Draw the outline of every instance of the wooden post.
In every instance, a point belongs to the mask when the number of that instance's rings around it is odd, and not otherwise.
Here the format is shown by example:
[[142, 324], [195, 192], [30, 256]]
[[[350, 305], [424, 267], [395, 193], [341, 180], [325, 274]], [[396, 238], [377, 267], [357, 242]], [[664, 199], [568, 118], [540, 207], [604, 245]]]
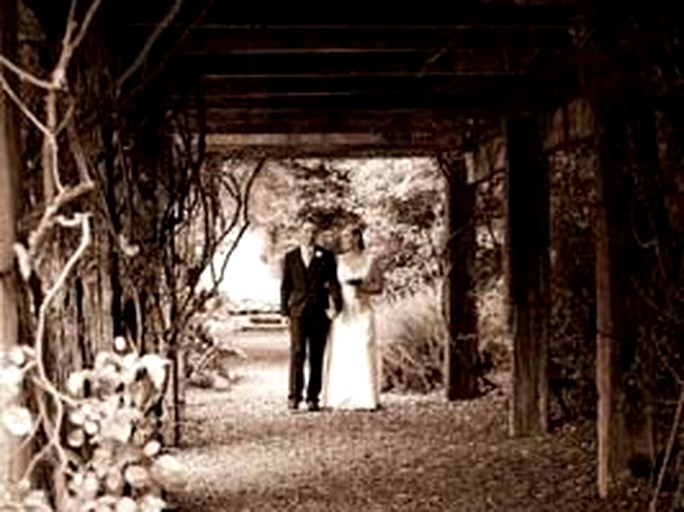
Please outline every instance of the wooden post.
[[[19, 152], [14, 110], [0, 86], [0, 351], [4, 352], [18, 344], [18, 298], [15, 279], [13, 245], [16, 240], [16, 190], [18, 182], [18, 156]], [[12, 58], [16, 31], [17, 9], [16, 0], [0, 0], [0, 54]], [[0, 427], [0, 486], [9, 481], [17, 468], [12, 466], [17, 460], [14, 440], [6, 434], [6, 430]], [[0, 395], [0, 411], [5, 404], [18, 398], [8, 392]], [[5, 79], [9, 81], [9, 74], [5, 72]], [[4, 72], [0, 65], [0, 73]]]
[[460, 154], [445, 163], [447, 178], [447, 216], [449, 239], [447, 247], [449, 260], [447, 275], [445, 281], [445, 300], [449, 331], [445, 354], [446, 395], [448, 400], [466, 399], [475, 397], [478, 391], [477, 384], [476, 365], [478, 352], [477, 311], [472, 273], [476, 246], [475, 229], [473, 216], [474, 198], [474, 188], [467, 183], [467, 172], [464, 156]]
[[542, 149], [540, 129], [537, 118], [528, 116], [509, 120], [506, 127], [508, 148], [507, 215], [507, 272], [509, 291], [509, 320], [514, 348], [514, 367], [510, 430], [513, 435], [529, 435], [547, 431], [548, 386], [549, 260], [549, 192], [547, 166]]
[[596, 238], [596, 298], [597, 302], [596, 377], [598, 396], [597, 438], [598, 443], [597, 482], [600, 497], [608, 497], [614, 477], [627, 468], [629, 460], [637, 454], [652, 456], [653, 442], [651, 380], [653, 348], [638, 341], [637, 312], [633, 307], [636, 291], [631, 278], [642, 275], [648, 270], [633, 233], [633, 174], [641, 172], [646, 180], [657, 172], [658, 160], [654, 112], [645, 100], [628, 87], [609, 87], [595, 107], [601, 127], [598, 140], [599, 168], [597, 179], [598, 204]]
[[[596, 360], [596, 380], [598, 396], [597, 427], [598, 456], [597, 463], [597, 479], [600, 497], [606, 497], [608, 493], [610, 476], [617, 465], [616, 457], [620, 452], [620, 444], [624, 438], [624, 426], [617, 411], [619, 400], [619, 379], [615, 362], [617, 349], [616, 344], [620, 336], [618, 332], [621, 323], [619, 317], [619, 295], [616, 283], [617, 276], [616, 251], [615, 243], [611, 243], [611, 232], [614, 225], [614, 195], [610, 193], [613, 178], [610, 174], [611, 166], [604, 153], [601, 157], [600, 171], [597, 182], [598, 204], [596, 235], [596, 285], [597, 317]], [[607, 144], [603, 136], [601, 146], [605, 149]]]

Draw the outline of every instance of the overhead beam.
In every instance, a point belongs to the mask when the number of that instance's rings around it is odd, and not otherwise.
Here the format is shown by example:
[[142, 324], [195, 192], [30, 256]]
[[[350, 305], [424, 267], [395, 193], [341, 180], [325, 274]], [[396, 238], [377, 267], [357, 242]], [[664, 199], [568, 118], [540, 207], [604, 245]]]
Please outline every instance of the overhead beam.
[[552, 86], [555, 92], [572, 87], [577, 83], [575, 77], [568, 74], [544, 77], [528, 74], [499, 74], [494, 77], [490, 75], [461, 77], [457, 79], [427, 80], [404, 76], [396, 79], [363, 77], [336, 80], [328, 78], [266, 78], [247, 80], [231, 80], [227, 78], [205, 81], [199, 84], [172, 84], [168, 98], [173, 101], [180, 101], [202, 94], [208, 104], [241, 106], [287, 106], [312, 104], [319, 107], [321, 102], [344, 102], [356, 104], [379, 100], [378, 106], [390, 104], [405, 106], [429, 104], [433, 106], [461, 104], [471, 107], [483, 103], [483, 98], [496, 101], [517, 91], [531, 91], [535, 94]]
[[[335, 76], [287, 75], [250, 77], [204, 76], [198, 77], [199, 82], [194, 84], [189, 80], [184, 83], [179, 80], [168, 85], [173, 88], [172, 95], [178, 97], [184, 92], [201, 90], [209, 98], [243, 95], [249, 96], [268, 95], [339, 93], [357, 92], [362, 93], [377, 93], [405, 91], [411, 94], [450, 92], [481, 91], [495, 87], [501, 89], [532, 86], [539, 83], [540, 78], [529, 74], [501, 73], [427, 73], [353, 75]], [[572, 82], [569, 77], [559, 77], [558, 81]]]
[[[206, 124], [208, 132], [229, 133], [346, 133], [365, 132], [382, 133], [392, 131], [408, 140], [412, 132], [423, 132], [432, 137], [441, 132], [444, 126], [452, 129], [467, 119], [466, 112], [446, 109], [427, 112], [422, 109], [356, 110], [321, 111], [294, 109], [236, 110], [228, 111], [220, 109], [209, 109], [206, 113]], [[484, 118], [490, 115], [486, 112], [479, 112], [476, 117]], [[190, 112], [191, 119], [200, 119], [196, 112]]]
[[206, 136], [207, 151], [211, 153], [250, 155], [259, 155], [273, 157], [314, 156], [342, 156], [349, 157], [386, 156], [404, 156], [433, 155], [461, 141], [460, 131], [450, 132], [448, 138], [421, 135], [418, 131], [402, 141], [389, 132], [386, 134], [365, 132], [343, 133], [265, 133], [261, 134], [249, 133], [242, 134], [228, 133], [211, 133]]
[[[372, 53], [350, 54], [341, 53], [329, 54], [316, 53], [312, 54], [271, 55], [228, 54], [196, 55], [187, 58], [175, 59], [168, 68], [172, 70], [178, 69], [200, 75], [289, 75], [306, 74], [312, 71], [319, 75], [338, 74], [364, 74], [381, 70], [387, 72], [419, 72], [431, 57], [428, 52], [408, 53], [399, 53], [380, 54]], [[438, 71], [453, 71], [453, 64], [448, 66], [446, 62], [433, 67]]]
[[[253, 53], [303, 52], [331, 49], [363, 51], [376, 50], [414, 50], [435, 51], [445, 48], [464, 50], [490, 50], [500, 48], [533, 48], [537, 47], [556, 48], [569, 47], [573, 43], [566, 27], [501, 27], [497, 26], [481, 27], [463, 25], [453, 26], [403, 26], [399, 27], [383, 26], [325, 26], [321, 27], [301, 25], [285, 27], [200, 25], [193, 28], [182, 45], [181, 53], [196, 55], [210, 54], [214, 55], [236, 50], [249, 51]], [[137, 50], [149, 35], [150, 27], [143, 25], [134, 25], [126, 28], [128, 35], [126, 45]]]
[[[356, 25], [373, 27], [390, 26], [436, 26], [463, 25], [480, 27], [495, 26], [499, 27], [512, 26], [529, 27], [566, 26], [577, 12], [579, 2], [568, 2], [564, 5], [506, 5], [486, 4], [476, 0], [463, 0], [456, 6], [431, 6], [419, 9], [411, 5], [402, 6], [398, 4], [389, 9], [372, 10], [361, 4], [356, 10], [351, 6], [344, 9], [332, 9], [327, 5], [310, 5], [274, 4], [267, 7], [260, 3], [238, 3], [214, 2], [206, 19], [213, 26], [235, 26], [244, 25], [269, 27], [278, 26], [309, 26], [330, 27]], [[168, 9], [167, 3], [124, 0], [117, 5], [118, 9], [132, 23], [145, 24], [159, 23]], [[206, 2], [198, 2], [196, 6], [185, 8], [183, 15], [189, 16]], [[183, 22], [183, 17], [175, 22]]]
[[[482, 111], [502, 103], [502, 94], [498, 97], [489, 97], [485, 94], [473, 92], [460, 94], [438, 93], [430, 94], [429, 92], [412, 95], [401, 91], [383, 93], [336, 94], [316, 94], [244, 97], [240, 96], [207, 96], [205, 101], [209, 109], [223, 109], [227, 111], [245, 110], [248, 115], [265, 111], [297, 110], [302, 111], [313, 110], [314, 116], [328, 111], [346, 113], [347, 116], [360, 115], [369, 110], [388, 111], [397, 109], [406, 110], [423, 109], [429, 111], [433, 109], [457, 109], [467, 111]], [[497, 89], [489, 89], [493, 94]]]
[[[167, 66], [171, 73], [191, 73], [197, 75], [267, 75], [271, 76], [315, 73], [322, 76], [329, 75], [367, 74], [376, 72], [395, 73], [445, 72], [458, 73], [513, 73], [534, 68], [535, 62], [543, 55], [538, 49], [493, 49], [480, 51], [443, 49], [400, 51], [367, 50], [363, 51], [347, 51], [338, 47], [314, 52], [300, 51], [289, 52], [284, 50], [270, 53], [239, 49], [225, 53], [184, 55], [173, 59]], [[543, 51], [546, 59], [567, 59], [570, 49], [560, 50], [547, 50]]]
[[[245, 132], [254, 129], [258, 132], [263, 132], [264, 128], [273, 127], [270, 131], [286, 133], [290, 132], [315, 131], [331, 132], [338, 131], [347, 132], [359, 127], [380, 129], [386, 126], [393, 125], [413, 126], [417, 124], [428, 126], [437, 119], [461, 119], [469, 113], [461, 109], [436, 109], [432, 112], [426, 112], [425, 109], [415, 108], [372, 110], [365, 109], [357, 110], [342, 109], [332, 110], [323, 110], [292, 108], [270, 109], [239, 109], [207, 108], [206, 113], [207, 123], [212, 126], [221, 125], [237, 127], [239, 132]], [[472, 115], [486, 115], [484, 111], [471, 111]]]

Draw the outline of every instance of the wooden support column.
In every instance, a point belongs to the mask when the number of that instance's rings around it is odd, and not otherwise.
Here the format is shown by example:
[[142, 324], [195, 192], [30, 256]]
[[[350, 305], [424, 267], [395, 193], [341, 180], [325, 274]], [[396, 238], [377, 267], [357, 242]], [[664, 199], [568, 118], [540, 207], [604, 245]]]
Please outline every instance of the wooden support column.
[[510, 426], [511, 434], [517, 436], [530, 435], [546, 431], [548, 419], [548, 374], [549, 298], [549, 190], [546, 160], [543, 153], [540, 130], [537, 117], [527, 116], [508, 120], [506, 128], [508, 149], [507, 214], [507, 272], [509, 292], [509, 321], [514, 348], [514, 368]]
[[[16, 130], [14, 110], [7, 96], [0, 86], [0, 351], [4, 352], [18, 344], [18, 297], [14, 267], [14, 258], [13, 245], [16, 240], [16, 189], [19, 181], [18, 172], [19, 139]], [[0, 0], [0, 54], [12, 58], [16, 34], [17, 6], [16, 0]], [[2, 427], [0, 430], [0, 487], [9, 480], [17, 468], [12, 468], [12, 462], [16, 463], [15, 442]], [[0, 395], [0, 411], [8, 403], [18, 399], [8, 392]], [[10, 81], [10, 73], [4, 73], [5, 79]], [[0, 73], [4, 72], [0, 65]]]
[[[597, 182], [598, 204], [596, 234], [596, 296], [597, 304], [596, 379], [598, 395], [597, 427], [598, 457], [597, 461], [599, 494], [603, 497], [607, 496], [612, 476], [617, 468], [627, 462], [620, 459], [626, 435], [622, 412], [622, 397], [618, 359], [619, 340], [624, 338], [624, 329], [621, 292], [619, 284], [622, 264], [617, 234], [619, 230], [619, 209], [620, 191], [616, 188], [619, 178], [621, 165], [615, 159], [615, 151], [611, 149], [611, 139], [616, 135], [609, 129], [604, 132], [599, 141], [600, 165]], [[604, 116], [604, 123], [609, 124]]]
[[445, 285], [445, 303], [450, 335], [447, 342], [445, 354], [446, 395], [448, 400], [466, 399], [476, 397], [478, 390], [477, 385], [476, 364], [478, 352], [477, 311], [474, 289], [473, 269], [476, 246], [475, 227], [473, 218], [474, 196], [474, 189], [467, 181], [467, 171], [463, 154], [460, 153], [442, 164], [448, 178], [447, 191], [447, 216], [449, 239], [447, 249], [449, 261]]
[[656, 174], [658, 162], [654, 112], [637, 92], [626, 87], [610, 87], [596, 107], [600, 127], [598, 143], [599, 155], [599, 170], [597, 178], [598, 205], [596, 235], [596, 295], [597, 301], [596, 378], [598, 397], [597, 439], [598, 443], [597, 482], [600, 496], [608, 497], [614, 478], [627, 468], [631, 458], [638, 454], [653, 457], [652, 393], [653, 349], [647, 342], [640, 342], [638, 335], [639, 310], [636, 304], [637, 292], [634, 279], [650, 275], [649, 265], [658, 264], [648, 260], [637, 244], [635, 234], [640, 228], [638, 220], [653, 214], [646, 202], [639, 203], [644, 210], [635, 218], [634, 185], [639, 179], [646, 182]]

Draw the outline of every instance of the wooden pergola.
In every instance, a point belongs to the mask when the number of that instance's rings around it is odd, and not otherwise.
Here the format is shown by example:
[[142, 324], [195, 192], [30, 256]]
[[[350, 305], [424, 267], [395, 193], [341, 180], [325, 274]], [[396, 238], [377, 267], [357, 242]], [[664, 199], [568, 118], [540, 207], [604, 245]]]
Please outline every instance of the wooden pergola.
[[[290, 6], [266, 10], [257, 5], [229, 5], [217, 2], [198, 10], [187, 5], [170, 21], [168, 44], [161, 44], [149, 61], [166, 60], [155, 88], [172, 109], [174, 102], [192, 103], [194, 119], [205, 128], [211, 149], [218, 151], [246, 145], [267, 155], [440, 154], [465, 151], [468, 122], [509, 122], [510, 236], [511, 256], [510, 274], [515, 323], [516, 368], [513, 429], [518, 435], [546, 429], [545, 365], [547, 305], [543, 283], [548, 280], [548, 264], [530, 266], [548, 258], [548, 194], [543, 167], [538, 164], [537, 153], [541, 151], [537, 115], [571, 99], [577, 87], [577, 69], [574, 64], [575, 50], [570, 32], [576, 11], [566, 5], [522, 5], [469, 1], [449, 9], [417, 9], [407, 6], [376, 13], [363, 8], [350, 8], [342, 12], [325, 7], [297, 9]], [[449, 219], [452, 236], [449, 304], [452, 340], [448, 345], [448, 398], [470, 398], [475, 392], [473, 345], [477, 343], [476, 312], [471, 290], [473, 283], [468, 271], [474, 252], [473, 230], [468, 228], [472, 214], [473, 188], [468, 186], [463, 158], [450, 159]], [[142, 8], [119, 9], [118, 29], [127, 36], [114, 38], [124, 61], [133, 60], [163, 17], [162, 2], [149, 2]]]
[[[196, 127], [205, 135], [210, 150], [219, 152], [248, 144], [253, 151], [266, 156], [442, 155], [448, 161], [450, 184], [448, 188], [451, 268], [448, 281], [451, 338], [447, 345], [448, 399], [470, 398], [475, 393], [473, 346], [478, 342], [471, 265], [475, 240], [470, 224], [475, 189], [469, 184], [463, 154], [470, 150], [468, 132], [473, 123], [491, 123], [505, 135], [507, 148], [507, 266], [510, 300], [510, 332], [515, 346], [511, 425], [514, 435], [528, 435], [547, 431], [549, 317], [549, 194], [544, 142], [548, 137], [544, 120], [553, 112], [581, 96], [573, 31], [581, 2], [558, 0], [524, 2], [469, 0], [442, 7], [404, 4], [374, 12], [367, 6], [267, 7], [256, 3], [176, 2], [169, 12], [169, 1], [105, 2], [104, 30], [107, 52], [120, 62], [129, 63], [143, 55], [146, 63], [138, 71], [147, 98], [170, 110], [188, 104]], [[618, 394], [612, 376], [613, 341], [605, 330], [598, 338], [598, 371], [610, 376], [599, 380], [599, 485], [603, 494], [620, 456], [615, 440], [622, 427], [613, 420]], [[598, 243], [597, 266], [609, 279], [597, 282], [598, 318], [617, 322], [620, 314], [609, 291], [615, 276], [611, 266], [612, 251]], [[32, 1], [46, 31], [58, 34], [63, 27], [57, 3]]]
[[[461, 123], [474, 118], [498, 119], [506, 113], [555, 104], [577, 86], [573, 44], [569, 33], [574, 11], [566, 6], [525, 6], [469, 1], [460, 3], [452, 9], [400, 7], [375, 12], [361, 7], [348, 7], [341, 11], [324, 6], [301, 8], [286, 6], [266, 9], [258, 5], [230, 5], [220, 2], [184, 6], [172, 21], [150, 56], [150, 68], [165, 61], [158, 82], [168, 105], [194, 97], [209, 134], [375, 134], [385, 139], [366, 144], [379, 150], [434, 151], [441, 135], [457, 132]], [[165, 2], [146, 2], [143, 6], [113, 7], [118, 32], [127, 35], [114, 40], [124, 61], [133, 60], [165, 14]]]

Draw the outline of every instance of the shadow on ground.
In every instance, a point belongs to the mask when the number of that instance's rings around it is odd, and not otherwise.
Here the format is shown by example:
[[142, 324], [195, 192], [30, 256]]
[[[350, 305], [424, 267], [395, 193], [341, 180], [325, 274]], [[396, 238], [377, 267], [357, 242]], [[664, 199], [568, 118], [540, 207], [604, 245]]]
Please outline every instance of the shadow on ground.
[[591, 424], [532, 439], [509, 439], [506, 430], [506, 385], [480, 399], [468, 402], [448, 403], [438, 394], [422, 396], [382, 395], [383, 410], [375, 412], [350, 412], [290, 413], [286, 411], [287, 359], [287, 338], [282, 334], [250, 335], [238, 341], [251, 357], [236, 370], [242, 377], [239, 384], [229, 391], [190, 390], [183, 432], [183, 443], [177, 454], [188, 470], [186, 487], [169, 498], [182, 510], [193, 511], [337, 510], [372, 511], [378, 510], [539, 511], [644, 510], [645, 504], [638, 488], [625, 486], [625, 492], [603, 503], [595, 497], [595, 449]]

